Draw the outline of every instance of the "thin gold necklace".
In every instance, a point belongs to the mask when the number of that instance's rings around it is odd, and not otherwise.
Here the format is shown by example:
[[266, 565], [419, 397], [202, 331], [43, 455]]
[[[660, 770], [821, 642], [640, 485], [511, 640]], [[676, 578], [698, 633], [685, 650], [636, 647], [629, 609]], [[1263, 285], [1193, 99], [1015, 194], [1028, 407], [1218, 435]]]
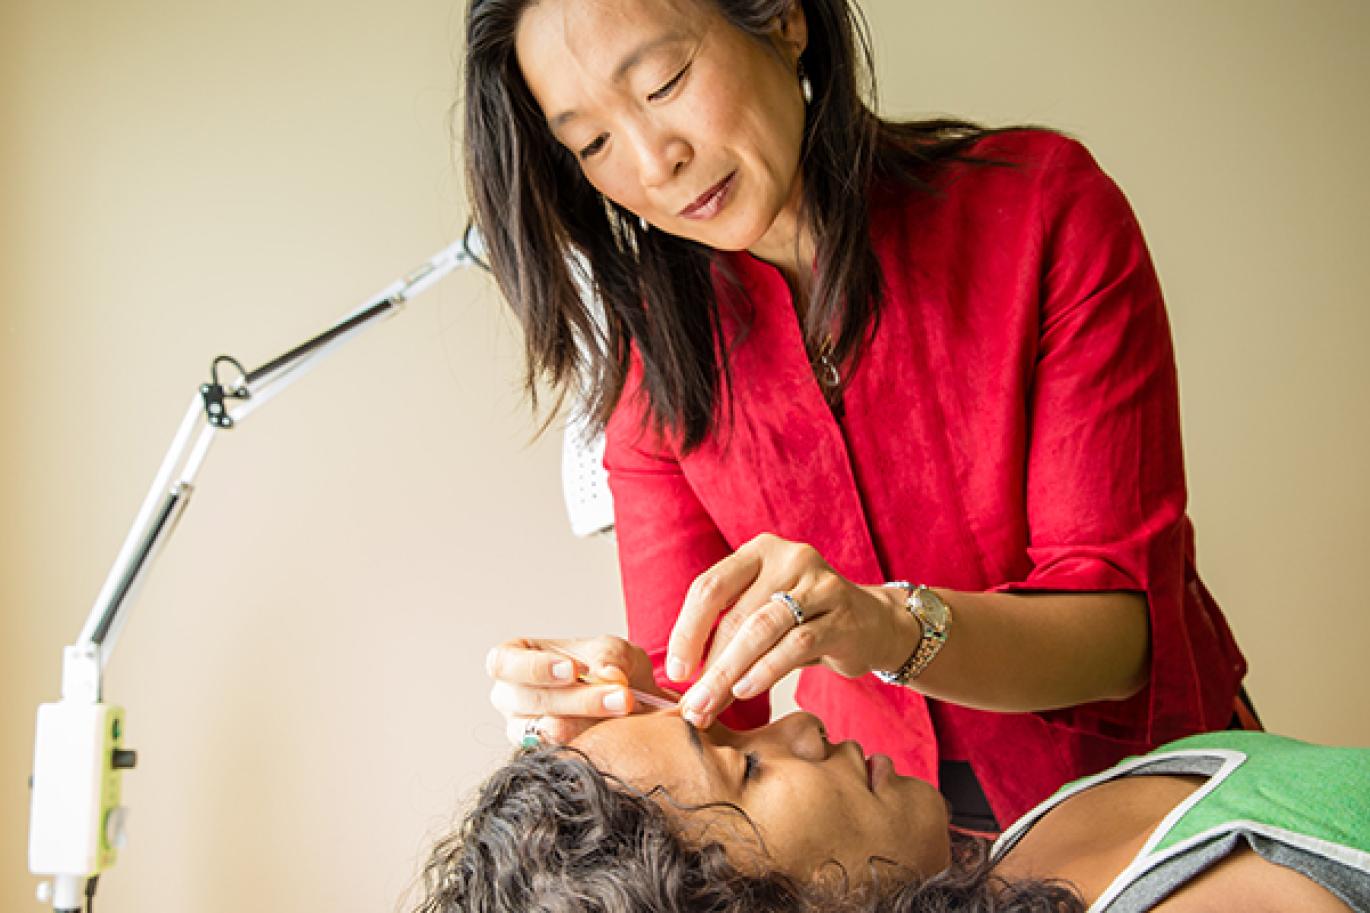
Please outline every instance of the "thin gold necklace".
[[842, 379], [837, 362], [833, 355], [834, 346], [831, 337], [827, 337], [820, 348], [818, 356], [811, 365], [822, 395], [832, 414], [839, 423], [843, 420], [845, 412], [842, 391]]
[[821, 387], [827, 392], [835, 391], [840, 385], [842, 378], [837, 365], [832, 356], [834, 347], [831, 337], [826, 337], [812, 366], [816, 377]]

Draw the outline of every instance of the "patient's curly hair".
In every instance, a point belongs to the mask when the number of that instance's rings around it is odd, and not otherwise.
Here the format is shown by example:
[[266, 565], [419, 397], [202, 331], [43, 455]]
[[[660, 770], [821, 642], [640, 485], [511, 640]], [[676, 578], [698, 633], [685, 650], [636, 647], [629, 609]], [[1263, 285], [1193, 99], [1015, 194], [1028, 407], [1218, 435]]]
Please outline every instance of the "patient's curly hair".
[[[984, 841], [957, 841], [951, 868], [926, 880], [891, 865], [871, 866], [876, 877], [860, 888], [848, 886], [845, 878], [802, 882], [778, 870], [747, 871], [734, 864], [720, 843], [683, 834], [680, 816], [668, 813], [664, 805], [674, 805], [660, 788], [644, 793], [597, 769], [585, 756], [569, 748], [540, 748], [521, 752], [486, 781], [458, 830], [436, 846], [424, 871], [425, 895], [416, 913], [776, 913], [951, 913], [1074, 913], [1085, 909], [1078, 895], [1065, 884], [1033, 881], [1008, 882], [993, 875]], [[741, 809], [722, 805], [745, 818]]]

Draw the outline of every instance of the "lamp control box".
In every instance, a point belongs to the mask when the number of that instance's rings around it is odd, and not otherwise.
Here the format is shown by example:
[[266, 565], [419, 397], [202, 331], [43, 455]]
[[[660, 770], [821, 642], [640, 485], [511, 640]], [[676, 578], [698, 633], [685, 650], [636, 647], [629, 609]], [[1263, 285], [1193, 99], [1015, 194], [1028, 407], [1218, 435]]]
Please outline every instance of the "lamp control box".
[[123, 748], [123, 708], [101, 703], [64, 700], [39, 706], [32, 785], [29, 866], [32, 873], [42, 875], [94, 876], [113, 864], [124, 837], [125, 810], [121, 805], [121, 770], [134, 766], [135, 754]]

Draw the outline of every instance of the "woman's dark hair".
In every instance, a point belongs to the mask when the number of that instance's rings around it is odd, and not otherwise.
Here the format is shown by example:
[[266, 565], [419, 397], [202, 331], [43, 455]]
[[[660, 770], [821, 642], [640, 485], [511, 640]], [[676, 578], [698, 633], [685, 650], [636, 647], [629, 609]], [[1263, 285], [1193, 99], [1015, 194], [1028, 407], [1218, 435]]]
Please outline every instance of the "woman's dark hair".
[[[736, 866], [721, 843], [684, 836], [680, 813], [668, 813], [665, 806], [680, 810], [660, 788], [645, 794], [600, 771], [577, 751], [559, 748], [541, 748], [520, 752], [481, 787], [474, 805], [455, 832], [436, 846], [424, 871], [425, 895], [415, 913], [819, 913], [1078, 913], [1085, 908], [1077, 894], [1062, 884], [1035, 881], [1007, 882], [992, 874], [985, 841], [966, 838], [954, 846], [952, 867], [923, 881], [890, 863], [872, 866], [872, 880], [858, 888], [832, 878], [805, 883], [777, 870], [748, 871]], [[746, 820], [745, 813], [730, 804], [704, 806], [729, 811]]]
[[[648, 419], [655, 429], [672, 433], [682, 453], [695, 449], [713, 428], [728, 372], [721, 341], [721, 315], [711, 276], [715, 253], [705, 246], [641, 226], [629, 212], [602, 197], [583, 176], [574, 156], [554, 139], [521, 74], [514, 47], [519, 18], [533, 0], [472, 0], [467, 17], [464, 131], [465, 162], [474, 222], [482, 234], [497, 283], [524, 326], [527, 361], [526, 386], [536, 408], [539, 383], [545, 382], [561, 396], [578, 387], [593, 428], [603, 428], [623, 392], [635, 346], [641, 358]], [[823, 351], [849, 375], [877, 323], [883, 296], [882, 275], [869, 234], [871, 189], [885, 182], [928, 190], [930, 168], [945, 161], [980, 161], [966, 154], [969, 146], [992, 131], [960, 120], [890, 123], [874, 114], [875, 78], [863, 19], [851, 0], [698, 0], [713, 4], [727, 21], [761, 40], [794, 3], [802, 3], [810, 37], [800, 61], [813, 86], [802, 143], [803, 217], [816, 229], [818, 269], [803, 328], [810, 354]], [[593, 290], [603, 307], [602, 321], [584, 300], [577, 282]], [[579, 255], [577, 268], [567, 261], [571, 252]]]

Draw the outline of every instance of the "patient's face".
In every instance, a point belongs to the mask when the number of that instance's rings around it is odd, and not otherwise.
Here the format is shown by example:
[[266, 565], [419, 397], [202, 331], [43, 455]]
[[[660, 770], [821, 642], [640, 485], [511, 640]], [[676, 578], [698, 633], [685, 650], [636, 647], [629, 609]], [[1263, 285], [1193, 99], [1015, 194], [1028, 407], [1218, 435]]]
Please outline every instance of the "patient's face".
[[[677, 804], [691, 806], [727, 801], [743, 809], [759, 830], [771, 863], [802, 879], [817, 874], [835, 859], [855, 883], [866, 879], [872, 857], [893, 860], [927, 876], [947, 867], [949, 857], [946, 805], [938, 792], [925, 782], [895, 774], [888, 759], [877, 755], [868, 762], [856, 742], [828, 743], [816, 716], [794, 713], [761, 729], [739, 733], [718, 725], [699, 732], [672, 711], [609, 720], [593, 727], [573, 742], [600, 768], [645, 791], [661, 785]], [[757, 846], [752, 830], [733, 813], [707, 811], [687, 813], [686, 828], [708, 828], [707, 836], [727, 844], [737, 863], [745, 866]]]

